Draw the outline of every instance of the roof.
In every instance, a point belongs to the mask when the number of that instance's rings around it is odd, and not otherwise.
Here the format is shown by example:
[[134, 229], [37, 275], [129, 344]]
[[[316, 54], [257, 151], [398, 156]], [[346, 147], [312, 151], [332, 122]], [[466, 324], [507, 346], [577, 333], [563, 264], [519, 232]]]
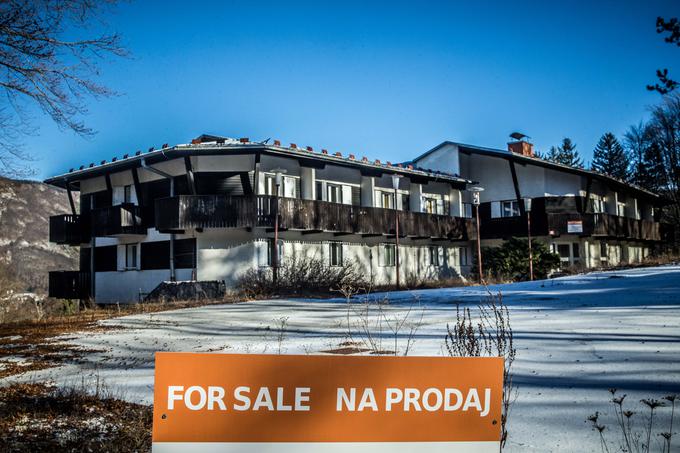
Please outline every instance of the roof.
[[180, 157], [200, 155], [224, 155], [250, 153], [268, 154], [295, 158], [312, 166], [330, 164], [360, 168], [364, 173], [378, 176], [382, 174], [400, 174], [414, 178], [438, 180], [464, 186], [473, 182], [447, 172], [416, 168], [409, 164], [382, 162], [376, 159], [372, 161], [365, 157], [358, 159], [352, 154], [345, 156], [338, 152], [332, 154], [323, 148], [319, 153], [310, 147], [301, 148], [294, 144], [283, 146], [277, 139], [270, 143], [268, 138], [265, 142], [254, 142], [246, 138], [238, 139], [207, 134], [203, 134], [188, 144], [179, 144], [172, 146], [165, 144], [160, 149], [150, 148], [147, 152], [137, 151], [135, 153], [113, 158], [109, 161], [102, 160], [99, 165], [91, 163], [87, 166], [83, 165], [77, 169], [71, 169], [66, 173], [46, 179], [44, 183], [64, 188], [71, 184], [77, 184], [81, 180], [130, 169], [141, 167], [142, 160], [149, 165]]
[[573, 167], [535, 157], [526, 156], [505, 150], [478, 146], [449, 141], [445, 141], [417, 157], [411, 161], [404, 163], [413, 165], [417, 168], [416, 162], [424, 158], [442, 148], [449, 145], [453, 145], [457, 146], [459, 150], [465, 153], [471, 153], [491, 156], [505, 159], [523, 164], [535, 165], [555, 170], [592, 178], [614, 185], [614, 186], [636, 191], [652, 198], [660, 199], [661, 197], [657, 194], [641, 187], [595, 171]]

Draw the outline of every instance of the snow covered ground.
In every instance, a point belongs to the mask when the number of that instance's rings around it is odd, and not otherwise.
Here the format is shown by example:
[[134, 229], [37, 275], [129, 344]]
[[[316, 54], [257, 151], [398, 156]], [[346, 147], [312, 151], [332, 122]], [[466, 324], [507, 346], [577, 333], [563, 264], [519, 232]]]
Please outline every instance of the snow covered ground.
[[[513, 375], [520, 392], [511, 412], [509, 451], [599, 451], [598, 440], [584, 419], [596, 410], [611, 413], [607, 389], [615, 387], [628, 394], [627, 400], [636, 405], [641, 398], [657, 397], [680, 392], [680, 266], [661, 267], [611, 272], [600, 272], [545, 281], [491, 286], [491, 290], [502, 291], [504, 301], [509, 305], [518, 353]], [[153, 394], [153, 356], [155, 351], [171, 351], [308, 354], [334, 349], [347, 340], [347, 307], [343, 299], [327, 301], [285, 299], [212, 306], [117, 318], [103, 323], [126, 327], [101, 333], [86, 333], [65, 339], [68, 343], [106, 352], [87, 354], [78, 362], [13, 378], [25, 381], [53, 381], [64, 386], [97, 380], [118, 396], [134, 402], [151, 403]], [[400, 319], [411, 309], [408, 325], [422, 318], [410, 355], [442, 355], [447, 322], [454, 320], [456, 304], [475, 305], [486, 296], [480, 286], [407, 292], [389, 295], [386, 319]], [[360, 337], [361, 315], [353, 308], [350, 321], [355, 337]], [[382, 349], [394, 349], [394, 342], [388, 327], [383, 323]], [[405, 327], [397, 345], [403, 352], [408, 331]]]

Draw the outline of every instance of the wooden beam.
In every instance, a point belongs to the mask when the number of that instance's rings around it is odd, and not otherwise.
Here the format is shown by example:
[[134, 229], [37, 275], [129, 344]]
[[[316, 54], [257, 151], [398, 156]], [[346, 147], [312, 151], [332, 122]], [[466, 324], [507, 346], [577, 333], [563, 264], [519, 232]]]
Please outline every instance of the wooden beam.
[[139, 206], [145, 206], [145, 202], [138, 174], [137, 168], [133, 168], [132, 171], [133, 182]]
[[75, 217], [77, 214], [76, 209], [70, 184], [71, 183], [66, 183], [67, 192], [72, 213]]
[[250, 196], [254, 194], [253, 187], [252, 187], [248, 172], [243, 172], [239, 174], [243, 191], [245, 196]]
[[321, 233], [324, 231], [322, 230], [306, 230], [301, 232], [302, 235], [316, 234]]
[[110, 173], [106, 173], [105, 175], [105, 179], [107, 190], [109, 197], [111, 206], [113, 203], [113, 192], [112, 185], [110, 177]]
[[580, 213], [583, 214], [587, 213], [588, 211], [590, 195], [591, 195], [592, 181], [592, 176], [588, 176], [587, 178], [586, 185], [586, 189], [585, 200], [581, 202]]
[[508, 160], [510, 168], [514, 189], [516, 197], [520, 211], [520, 214], [523, 218], [525, 215], [525, 207], [522, 199], [519, 185], [516, 170], [514, 161]]
[[192, 166], [190, 156], [184, 156], [184, 161], [187, 179], [188, 184], [191, 195], [196, 195], [197, 193], [195, 182], [194, 174]]

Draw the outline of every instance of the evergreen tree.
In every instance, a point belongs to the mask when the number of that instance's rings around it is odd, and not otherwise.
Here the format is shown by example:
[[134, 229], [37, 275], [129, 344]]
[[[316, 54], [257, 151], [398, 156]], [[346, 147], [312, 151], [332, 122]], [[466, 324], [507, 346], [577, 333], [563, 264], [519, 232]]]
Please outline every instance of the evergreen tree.
[[576, 145], [572, 142], [570, 138], [566, 137], [562, 140], [562, 144], [558, 147], [552, 146], [549, 151], [545, 156], [541, 156], [543, 159], [565, 165], [578, 168], [583, 168], [583, 162], [576, 148]]
[[612, 133], [607, 132], [600, 139], [594, 151], [592, 165], [592, 170], [623, 180], [628, 180], [629, 176], [628, 165], [629, 164], [625, 149], [623, 147]]

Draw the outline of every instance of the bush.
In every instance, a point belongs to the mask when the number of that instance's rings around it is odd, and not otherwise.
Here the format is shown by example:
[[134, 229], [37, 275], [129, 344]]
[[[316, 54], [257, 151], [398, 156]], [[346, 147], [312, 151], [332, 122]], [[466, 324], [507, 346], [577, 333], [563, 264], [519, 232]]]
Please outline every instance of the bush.
[[[484, 270], [489, 274], [497, 279], [519, 281], [529, 280], [529, 260], [528, 239], [512, 238], [506, 241], [499, 247], [486, 247], [482, 249], [482, 261]], [[537, 240], [532, 240], [533, 269], [534, 279], [545, 279], [552, 270], [559, 268], [560, 264], [559, 255], [551, 252], [546, 244]]]
[[241, 295], [251, 299], [283, 294], [292, 295], [328, 295], [342, 287], [368, 288], [369, 284], [360, 272], [356, 263], [346, 260], [342, 266], [330, 266], [320, 259], [312, 258], [299, 258], [295, 257], [284, 261], [278, 269], [278, 279], [274, 285], [272, 268], [268, 267], [248, 270], [238, 281], [236, 287]]

